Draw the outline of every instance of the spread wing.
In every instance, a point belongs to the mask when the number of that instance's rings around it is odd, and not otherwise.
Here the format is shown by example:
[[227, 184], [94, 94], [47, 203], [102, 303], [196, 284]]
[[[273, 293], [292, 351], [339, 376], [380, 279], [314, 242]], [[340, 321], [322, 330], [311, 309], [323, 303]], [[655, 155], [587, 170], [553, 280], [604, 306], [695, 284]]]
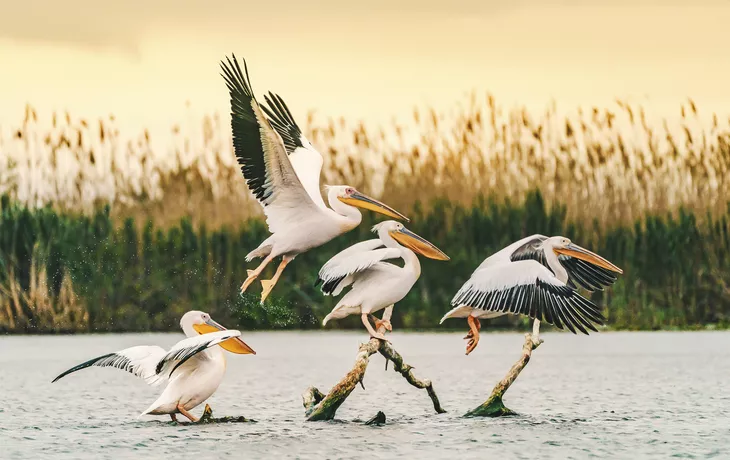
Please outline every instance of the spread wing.
[[280, 136], [267, 120], [253, 94], [247, 71], [244, 75], [235, 57], [220, 64], [230, 94], [231, 110], [231, 121], [234, 149], [244, 177], [250, 190], [264, 207], [269, 230], [273, 233], [305, 217], [311, 217], [312, 213], [322, 212], [321, 208], [316, 205], [300, 181], [286, 152], [286, 148]]
[[271, 125], [281, 137], [294, 169], [303, 186], [315, 204], [321, 207], [325, 207], [320, 190], [320, 177], [323, 164], [323, 157], [312, 145], [303, 134], [283, 99], [278, 95], [270, 92], [268, 96], [265, 96], [266, 104], [261, 106], [268, 117]]
[[380, 239], [373, 239], [358, 243], [342, 251], [330, 259], [320, 270], [315, 286], [322, 284], [322, 292], [326, 295], [338, 295], [343, 288], [353, 283], [358, 274], [372, 268], [384, 260], [398, 258], [402, 255], [398, 248], [385, 248]]
[[[71, 373], [90, 367], [111, 367], [123, 370], [143, 379], [149, 384], [154, 385], [167, 380], [175, 369], [198, 353], [210, 347], [218, 344], [230, 338], [240, 336], [240, 332], [236, 330], [226, 330], [183, 339], [167, 351], [158, 346], [136, 346], [94, 358], [65, 371], [55, 378], [54, 382]], [[168, 369], [172, 369], [168, 374]]]
[[53, 381], [54, 382], [69, 374], [92, 366], [101, 367], [112, 367], [123, 370], [143, 379], [150, 384], [157, 383], [156, 374], [155, 370], [157, 363], [167, 353], [164, 349], [158, 346], [136, 346], [113, 353], [110, 353], [87, 361], [71, 368], [57, 376]]
[[576, 329], [587, 335], [589, 330], [596, 331], [594, 324], [603, 325], [605, 320], [599, 308], [589, 300], [585, 299], [574, 289], [557, 279], [549, 269], [534, 260], [521, 260], [514, 262], [508, 262], [491, 266], [475, 271], [471, 278], [463, 285], [452, 300], [452, 306], [466, 306], [477, 309], [496, 312], [527, 315], [532, 318], [552, 324], [561, 329], [566, 328], [576, 334]]

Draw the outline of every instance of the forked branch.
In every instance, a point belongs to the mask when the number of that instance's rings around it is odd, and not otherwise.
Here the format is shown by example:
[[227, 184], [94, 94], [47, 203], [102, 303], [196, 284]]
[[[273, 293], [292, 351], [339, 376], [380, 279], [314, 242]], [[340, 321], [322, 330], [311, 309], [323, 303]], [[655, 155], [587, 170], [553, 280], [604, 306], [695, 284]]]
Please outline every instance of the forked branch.
[[[404, 363], [402, 356], [387, 342], [372, 338], [366, 343], [360, 345], [353, 368], [325, 395], [314, 387], [308, 388], [302, 395], [305, 412], [308, 421], [330, 420], [334, 419], [337, 410], [352, 392], [358, 383], [362, 383], [369, 361], [369, 357], [378, 351], [387, 359], [394, 363], [394, 370], [402, 375], [409, 383], [417, 388], [426, 389], [432, 401], [437, 414], [445, 412], [441, 406], [430, 380], [420, 380], [414, 376], [412, 371], [413, 367]], [[390, 321], [393, 306], [389, 306], [385, 310], [382, 317], [382, 321]], [[384, 334], [386, 330], [383, 324], [376, 331]]]

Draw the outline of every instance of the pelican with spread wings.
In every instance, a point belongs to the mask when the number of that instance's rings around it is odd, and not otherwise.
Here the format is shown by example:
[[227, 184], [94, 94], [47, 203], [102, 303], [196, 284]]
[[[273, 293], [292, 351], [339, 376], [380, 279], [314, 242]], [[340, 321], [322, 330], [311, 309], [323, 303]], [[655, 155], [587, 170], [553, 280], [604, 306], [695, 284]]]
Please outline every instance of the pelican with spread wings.
[[575, 333], [579, 331], [588, 335], [588, 330], [597, 331], [594, 324], [603, 325], [605, 320], [599, 307], [578, 293], [578, 287], [591, 291], [600, 290], [613, 284], [622, 270], [604, 258], [573, 243], [567, 238], [560, 236], [548, 237], [541, 235], [534, 235], [518, 241], [487, 258], [474, 272], [471, 277], [456, 294], [451, 303], [455, 307], [442, 318], [441, 323], [450, 318], [467, 318], [470, 329], [465, 339], [469, 340], [466, 351], [467, 356], [479, 343], [480, 318], [494, 318], [505, 314], [526, 315], [534, 319], [532, 340], [539, 344], [539, 322], [544, 321], [561, 329], [566, 328]]
[[[351, 286], [350, 290], [324, 319], [323, 326], [332, 318], [343, 318], [351, 314], [359, 313], [364, 325], [372, 337], [380, 339], [385, 337], [375, 331], [383, 323], [387, 330], [393, 330], [389, 322], [382, 323], [377, 320], [375, 330], [369, 322], [368, 316], [397, 302], [405, 297], [420, 276], [421, 268], [417, 253], [429, 258], [439, 260], [449, 260], [448, 256], [428, 241], [407, 229], [399, 221], [383, 221], [372, 228], [380, 238], [360, 242], [342, 251], [329, 260], [321, 269], [315, 286], [322, 283], [321, 289], [324, 294], [337, 296], [347, 287]], [[400, 258], [405, 262], [403, 268], [387, 261]]]
[[189, 411], [201, 404], [215, 392], [222, 381], [226, 367], [225, 350], [237, 354], [255, 354], [254, 350], [241, 340], [239, 330], [229, 330], [212, 320], [208, 314], [200, 311], [189, 311], [181, 318], [180, 325], [187, 338], [175, 344], [169, 351], [157, 346], [136, 346], [94, 358], [63, 372], [52, 381], [54, 382], [71, 373], [94, 366], [99, 367], [112, 367], [129, 372], [141, 378], [151, 385], [168, 384], [159, 398], [140, 415], [156, 415], [169, 414], [172, 420], [176, 421], [176, 414], [180, 413], [193, 422], [198, 421]]
[[241, 287], [241, 292], [245, 291], [271, 261], [281, 256], [282, 261], [271, 280], [262, 280], [263, 291], [261, 301], [267, 298], [286, 266], [299, 254], [322, 245], [359, 225], [363, 217], [357, 207], [374, 211], [390, 217], [409, 221], [406, 217], [392, 208], [345, 185], [327, 187], [329, 209], [324, 203], [318, 186], [323, 160], [322, 156], [303, 135], [282, 98], [272, 93], [265, 97], [268, 107], [260, 106], [253, 93], [245, 61], [243, 73], [234, 55], [221, 64], [223, 75], [230, 94], [234, 150], [249, 189], [264, 208], [268, 227], [272, 235], [247, 255], [247, 261], [260, 257], [264, 260], [256, 269], [248, 271], [248, 276]]

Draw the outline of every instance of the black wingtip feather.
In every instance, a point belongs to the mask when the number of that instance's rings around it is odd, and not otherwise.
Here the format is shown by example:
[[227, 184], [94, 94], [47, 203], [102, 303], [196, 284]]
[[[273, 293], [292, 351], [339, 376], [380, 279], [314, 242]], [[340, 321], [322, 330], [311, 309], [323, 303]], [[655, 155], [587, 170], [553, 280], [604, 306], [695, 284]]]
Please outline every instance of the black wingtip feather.
[[271, 123], [282, 139], [285, 145], [287, 151], [290, 155], [296, 148], [304, 146], [302, 142], [302, 132], [296, 123], [286, 104], [280, 96], [270, 91], [268, 95], [264, 95], [265, 104], [261, 106]]
[[222, 74], [229, 92], [231, 109], [231, 126], [234, 150], [239, 166], [249, 188], [258, 201], [266, 206], [273, 192], [267, 185], [267, 173], [264, 148], [262, 144], [259, 120], [253, 106], [259, 107], [253, 92], [245, 59], [242, 59], [244, 67], [243, 72], [234, 53], [231, 58], [227, 56], [221, 62]]
[[321, 291], [326, 294], [332, 294], [339, 284], [346, 276], [342, 276], [327, 280], [323, 280], [323, 285], [322, 283]]
[[94, 358], [87, 361], [71, 368], [67, 370], [59, 375], [55, 379], [51, 382], [54, 383], [58, 380], [69, 374], [92, 366], [97, 362], [104, 359], [108, 358], [114, 355], [114, 353], [110, 353], [105, 355]]

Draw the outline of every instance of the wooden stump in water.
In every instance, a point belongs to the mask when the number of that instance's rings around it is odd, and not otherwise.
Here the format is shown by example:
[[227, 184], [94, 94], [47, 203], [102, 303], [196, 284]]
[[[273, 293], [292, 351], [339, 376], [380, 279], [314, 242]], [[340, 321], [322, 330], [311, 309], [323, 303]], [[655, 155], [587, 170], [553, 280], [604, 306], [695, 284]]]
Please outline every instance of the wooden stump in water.
[[522, 355], [512, 367], [507, 374], [493, 389], [488, 399], [481, 405], [465, 414], [465, 417], [497, 417], [504, 416], [515, 415], [517, 414], [504, 405], [502, 399], [504, 394], [514, 382], [520, 373], [528, 363], [531, 357], [531, 352], [544, 342], [540, 339], [538, 343], [534, 343], [531, 334], [527, 333], [523, 344]]
[[[378, 352], [393, 363], [395, 371], [400, 373], [410, 384], [420, 389], [426, 389], [437, 413], [444, 413], [430, 380], [420, 380], [414, 376], [412, 371], [413, 367], [405, 363], [402, 357], [388, 342], [373, 338], [366, 343], [360, 345], [353, 368], [325, 395], [314, 387], [308, 388], [302, 395], [307, 421], [333, 420], [337, 410], [360, 382], [364, 389], [363, 380], [369, 361], [370, 356]], [[389, 322], [392, 315], [392, 306], [385, 308], [382, 319]], [[377, 332], [386, 333], [385, 328], [381, 325]]]
[[379, 411], [375, 416], [366, 422], [365, 421], [365, 425], [373, 425], [377, 426], [384, 425], [386, 422], [386, 418], [385, 414], [381, 411]]

